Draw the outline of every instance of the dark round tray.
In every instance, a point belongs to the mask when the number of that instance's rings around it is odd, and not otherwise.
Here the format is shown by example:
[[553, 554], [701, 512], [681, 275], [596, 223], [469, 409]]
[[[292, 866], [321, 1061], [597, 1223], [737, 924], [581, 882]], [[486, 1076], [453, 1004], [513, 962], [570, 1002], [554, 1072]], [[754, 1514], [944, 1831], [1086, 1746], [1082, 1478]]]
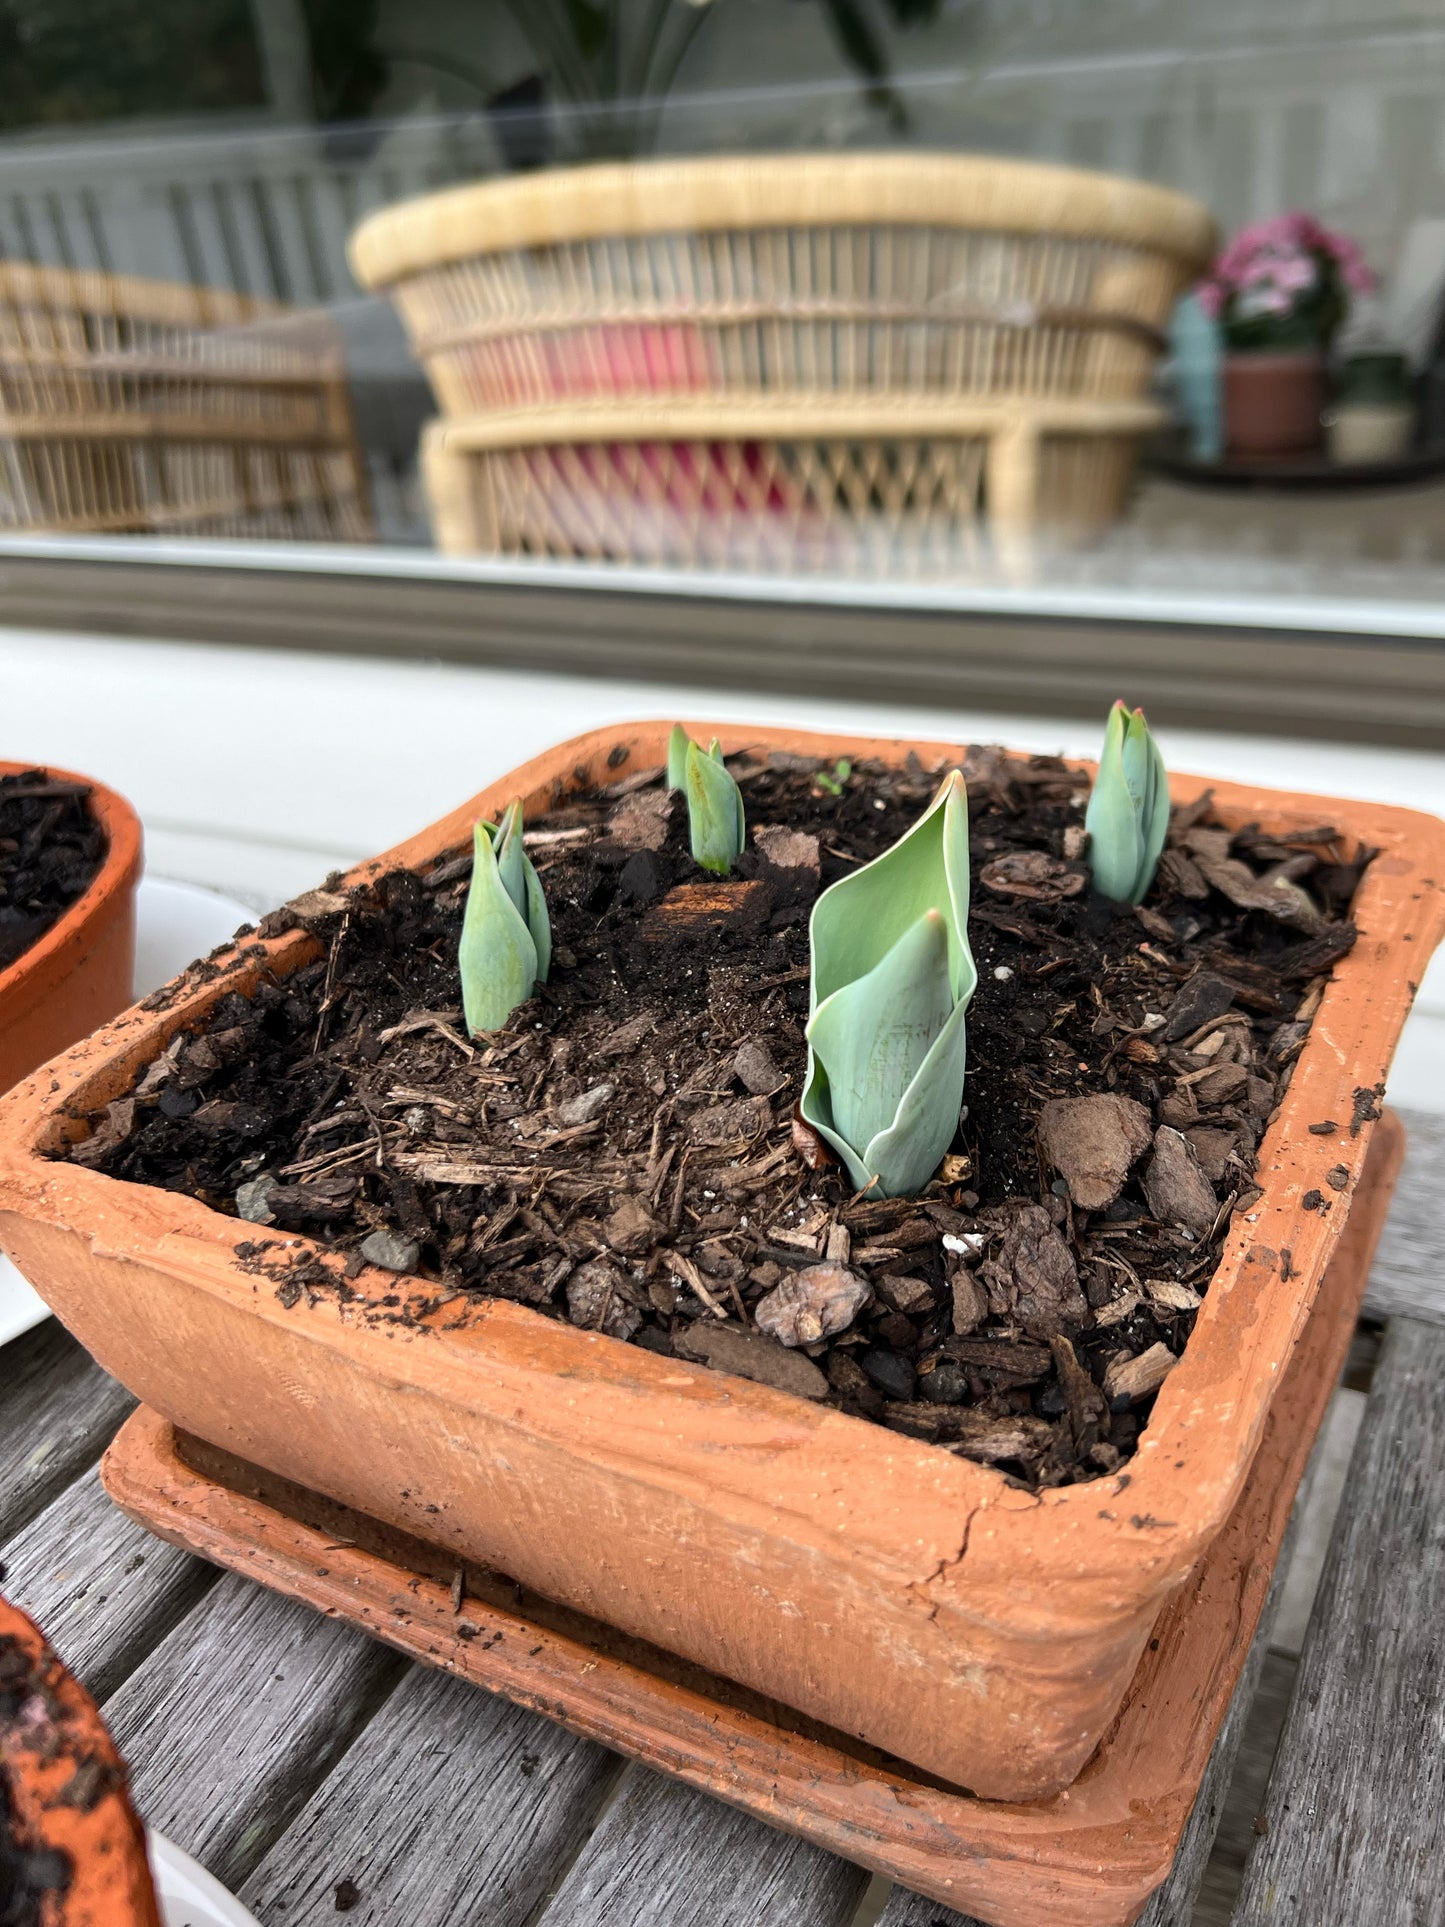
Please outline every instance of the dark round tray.
[[1154, 446], [1145, 457], [1151, 470], [1175, 480], [1208, 487], [1242, 488], [1256, 487], [1313, 490], [1368, 488], [1424, 482], [1445, 474], [1445, 444], [1413, 450], [1390, 461], [1358, 464], [1336, 464], [1324, 452], [1280, 457], [1225, 456], [1216, 462], [1197, 461], [1176, 442]]

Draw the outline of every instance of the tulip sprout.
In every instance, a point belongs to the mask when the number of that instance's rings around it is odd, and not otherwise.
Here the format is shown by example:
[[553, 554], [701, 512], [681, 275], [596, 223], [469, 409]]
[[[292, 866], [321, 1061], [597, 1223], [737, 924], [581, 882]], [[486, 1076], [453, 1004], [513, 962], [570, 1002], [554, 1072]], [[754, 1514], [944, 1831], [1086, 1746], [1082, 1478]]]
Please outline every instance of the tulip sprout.
[[474, 863], [458, 951], [465, 1021], [471, 1035], [498, 1029], [548, 974], [551, 951], [550, 921], [542, 885], [522, 843], [523, 812], [520, 799], [512, 800], [498, 825], [482, 820], [474, 826]]
[[666, 778], [668, 790], [675, 791], [684, 789], [686, 781], [686, 756], [691, 740], [682, 724], [678, 723], [673, 726], [669, 739], [667, 757]]
[[706, 753], [679, 724], [673, 727], [668, 745], [667, 780], [670, 789], [682, 789], [687, 802], [692, 856], [701, 868], [725, 876], [744, 848], [746, 828], [742, 794], [723, 762], [721, 746], [716, 737]]
[[810, 930], [812, 962], [809, 1056], [800, 1113], [840, 1156], [856, 1189], [884, 1198], [916, 1193], [932, 1178], [958, 1127], [966, 1059], [965, 1012], [978, 978], [968, 942], [969, 870], [967, 799], [963, 776], [953, 770], [926, 812], [891, 850], [824, 891], [813, 908]]
[[1086, 811], [1085, 825], [1089, 835], [1089, 859], [1095, 890], [1119, 903], [1140, 904], [1151, 885], [1167, 833], [1170, 807], [1166, 769], [1141, 709], [1130, 710], [1119, 700], [1110, 713], [1096, 779]]

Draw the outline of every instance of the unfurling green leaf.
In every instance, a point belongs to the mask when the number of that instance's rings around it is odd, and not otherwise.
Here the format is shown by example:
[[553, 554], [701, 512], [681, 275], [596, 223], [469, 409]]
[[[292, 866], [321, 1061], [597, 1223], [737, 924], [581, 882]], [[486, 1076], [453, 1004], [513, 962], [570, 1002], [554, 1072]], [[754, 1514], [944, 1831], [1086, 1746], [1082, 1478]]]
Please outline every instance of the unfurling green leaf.
[[534, 866], [525, 853], [523, 838], [523, 810], [520, 798], [514, 798], [505, 811], [500, 826], [484, 824], [491, 836], [502, 881], [509, 897], [526, 921], [537, 951], [538, 962], [537, 981], [546, 982], [549, 973], [551, 953], [550, 921], [544, 893]]
[[704, 753], [699, 744], [689, 740], [686, 751], [683, 787], [688, 809], [692, 856], [700, 867], [725, 876], [745, 846], [745, 813], [740, 789], [723, 763], [720, 744], [715, 737], [709, 751]]
[[522, 805], [518, 798], [509, 805], [499, 826], [482, 820], [474, 826], [474, 860], [458, 956], [466, 1024], [471, 1035], [499, 1028], [519, 1005], [532, 995], [536, 982], [546, 980], [550, 965], [551, 943], [550, 922], [542, 886], [522, 843]]
[[1136, 904], [1142, 901], [1152, 883], [1167, 832], [1170, 808], [1167, 776], [1162, 758], [1141, 709], [1130, 711], [1121, 700], [1111, 709], [1097, 774], [1084, 819], [1089, 836], [1089, 860], [1095, 889], [1116, 902]]
[[958, 1126], [966, 1059], [965, 1013], [977, 980], [967, 936], [969, 885], [967, 798], [962, 774], [952, 771], [927, 811], [889, 852], [824, 891], [814, 906], [811, 923], [812, 974], [808, 1064], [801, 1109], [803, 1117], [839, 1153], [856, 1188], [881, 1198], [920, 1191], [934, 1174]]
[[667, 755], [666, 780], [669, 790], [681, 790], [685, 787], [686, 775], [686, 755], [691, 740], [683, 726], [679, 723], [673, 726], [669, 739]]

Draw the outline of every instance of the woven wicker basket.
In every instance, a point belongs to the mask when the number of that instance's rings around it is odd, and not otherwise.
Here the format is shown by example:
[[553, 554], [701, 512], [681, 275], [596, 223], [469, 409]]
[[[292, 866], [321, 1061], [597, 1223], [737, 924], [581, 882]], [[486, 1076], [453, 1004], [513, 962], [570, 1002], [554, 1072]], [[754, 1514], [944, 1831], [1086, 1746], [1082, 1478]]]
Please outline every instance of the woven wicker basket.
[[498, 412], [466, 422], [434, 421], [423, 436], [422, 469], [438, 547], [453, 554], [486, 552], [736, 569], [944, 572], [982, 549], [981, 538], [1018, 537], [1044, 527], [1063, 546], [1089, 541], [1118, 517], [1127, 495], [1140, 434], [1159, 426], [1164, 412], [1144, 402], [922, 402], [897, 398], [884, 404], [737, 396], [723, 404], [682, 400]]
[[158, 532], [277, 538], [367, 540], [372, 534], [362, 460], [356, 443], [339, 335], [329, 317], [279, 308], [222, 291], [15, 263], [0, 263], [0, 528], [61, 531]]
[[[1049, 523], [1077, 536], [1101, 529], [1122, 507], [1139, 434], [1161, 417], [1141, 403], [1174, 299], [1210, 258], [1216, 235], [1207, 211], [1182, 196], [1138, 183], [1032, 163], [930, 155], [835, 155], [596, 166], [456, 189], [380, 211], [352, 236], [357, 277], [392, 294], [447, 420], [459, 429], [429, 438], [425, 465], [442, 547], [684, 558], [733, 541], [702, 523], [737, 517], [700, 444], [734, 444], [735, 493], [764, 496], [761, 533], [777, 536], [779, 519], [838, 522], [864, 502], [876, 516], [971, 523], [982, 513], [1014, 530]], [[646, 432], [616, 426], [617, 403], [626, 397], [655, 404]]]

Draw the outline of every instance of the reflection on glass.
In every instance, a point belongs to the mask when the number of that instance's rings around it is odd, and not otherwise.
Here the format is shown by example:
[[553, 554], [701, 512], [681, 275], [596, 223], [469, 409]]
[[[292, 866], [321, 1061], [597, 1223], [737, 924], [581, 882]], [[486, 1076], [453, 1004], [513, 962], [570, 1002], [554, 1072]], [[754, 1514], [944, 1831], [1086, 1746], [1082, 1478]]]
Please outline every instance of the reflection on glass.
[[[0, 3], [0, 527], [399, 544], [526, 562], [941, 584], [1208, 586], [1227, 560], [1230, 587], [1332, 591], [1348, 576], [1423, 598], [1445, 560], [1445, 241], [1439, 160], [1445, 99], [1419, 77], [1440, 67], [1445, 25], [1354, 0], [1320, 11], [1301, 0], [1068, 4], [1056, 0], [557, 0], [188, 0], [136, 5]], [[1175, 316], [1224, 239], [1297, 211], [1354, 247], [1341, 279], [1376, 291], [1308, 343], [1260, 342], [1240, 372], [1240, 316], [1290, 291], [1269, 276]], [[589, 187], [579, 168], [662, 156], [700, 159], [705, 175]], [[388, 217], [382, 212], [469, 182], [488, 193]]]

